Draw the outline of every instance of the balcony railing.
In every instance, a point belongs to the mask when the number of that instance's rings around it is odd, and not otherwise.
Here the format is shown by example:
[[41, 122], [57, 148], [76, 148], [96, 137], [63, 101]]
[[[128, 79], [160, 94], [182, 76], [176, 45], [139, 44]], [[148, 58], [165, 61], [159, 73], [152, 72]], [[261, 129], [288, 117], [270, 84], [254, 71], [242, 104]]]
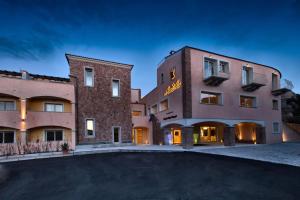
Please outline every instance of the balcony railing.
[[278, 96], [290, 91], [294, 88], [293, 83], [290, 81], [286, 79], [284, 79], [280, 81], [280, 85], [277, 85], [277, 87], [275, 86], [274, 85], [272, 89], [272, 93], [274, 96]]
[[206, 85], [214, 86], [218, 86], [219, 85], [226, 80], [228, 80], [230, 78], [230, 74], [229, 73], [221, 72], [216, 71], [216, 72], [209, 71], [205, 71], [205, 73], [204, 80], [203, 80]]
[[5, 127], [19, 129], [20, 127], [20, 123], [21, 119], [20, 112], [18, 111], [0, 111], [0, 127]]
[[74, 113], [68, 112], [38, 112], [28, 111], [27, 114], [26, 122], [27, 124], [27, 129], [34, 128], [34, 127], [53, 126], [65, 127], [67, 128], [74, 129], [75, 123], [75, 117]]
[[242, 84], [243, 91], [244, 90], [250, 92], [254, 91], [258, 89], [263, 86], [265, 86], [267, 82], [266, 75], [264, 74], [257, 73], [253, 72], [252, 75], [252, 77], [246, 78], [243, 77]]

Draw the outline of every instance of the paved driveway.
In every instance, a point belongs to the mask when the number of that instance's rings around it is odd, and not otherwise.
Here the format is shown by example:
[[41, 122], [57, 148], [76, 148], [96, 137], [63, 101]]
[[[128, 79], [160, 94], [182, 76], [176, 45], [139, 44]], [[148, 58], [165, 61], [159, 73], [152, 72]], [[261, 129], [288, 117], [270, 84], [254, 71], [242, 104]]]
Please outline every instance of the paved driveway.
[[151, 199], [155, 200], [166, 199], [228, 199], [233, 200], [237, 199], [250, 200], [264, 199], [281, 200], [299, 199], [300, 193], [300, 168], [286, 165], [281, 165], [257, 161], [214, 155], [185, 152], [161, 153], [123, 153], [114, 153], [87, 155], [68, 157], [32, 160], [6, 163], [2, 164], [9, 173], [8, 179], [0, 185], [0, 200], [27, 200], [44, 199], [59, 200], [114, 199]]

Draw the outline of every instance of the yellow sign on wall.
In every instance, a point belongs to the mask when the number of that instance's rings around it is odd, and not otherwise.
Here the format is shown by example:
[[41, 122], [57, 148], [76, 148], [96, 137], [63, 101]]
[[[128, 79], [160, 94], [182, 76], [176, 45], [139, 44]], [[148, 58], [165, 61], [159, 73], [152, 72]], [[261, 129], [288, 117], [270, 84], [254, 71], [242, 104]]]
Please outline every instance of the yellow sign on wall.
[[180, 82], [182, 81], [178, 80], [175, 82], [171, 84], [173, 85], [168, 86], [168, 87], [165, 92], [164, 95], [165, 96], [166, 96], [172, 93], [176, 90], [180, 88], [181, 88], [182, 83]]

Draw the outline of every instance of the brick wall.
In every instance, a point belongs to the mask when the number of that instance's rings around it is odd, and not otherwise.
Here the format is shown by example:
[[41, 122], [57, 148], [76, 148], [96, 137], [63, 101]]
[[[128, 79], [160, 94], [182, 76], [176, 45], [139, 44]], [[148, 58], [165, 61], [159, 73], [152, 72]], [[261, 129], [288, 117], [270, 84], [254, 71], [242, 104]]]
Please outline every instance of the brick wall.
[[[71, 75], [78, 77], [76, 78], [70, 78], [75, 86], [75, 93], [77, 93], [77, 138], [78, 144], [91, 143], [112, 143], [112, 126], [121, 126], [121, 138], [122, 142], [131, 142], [131, 133], [132, 125], [130, 104], [131, 102], [131, 69], [127, 67], [120, 67], [112, 65], [108, 63], [104, 64], [90, 61], [68, 58], [68, 63], [69, 61]], [[84, 86], [84, 67], [90, 67], [94, 69], [94, 87], [88, 87]], [[95, 138], [89, 138], [85, 136], [85, 118], [93, 118], [95, 121]], [[112, 79], [120, 79], [120, 97], [112, 97]]]

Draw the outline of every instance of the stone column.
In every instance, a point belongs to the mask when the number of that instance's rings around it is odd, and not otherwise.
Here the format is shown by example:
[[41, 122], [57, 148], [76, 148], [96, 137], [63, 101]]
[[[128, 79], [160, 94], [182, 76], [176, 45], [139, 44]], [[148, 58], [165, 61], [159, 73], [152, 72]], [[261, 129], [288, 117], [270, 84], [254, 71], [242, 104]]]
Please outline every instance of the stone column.
[[266, 144], [266, 136], [265, 127], [263, 127], [257, 126], [256, 129], [256, 143], [259, 144]]
[[191, 126], [185, 126], [181, 128], [182, 132], [181, 135], [182, 133], [182, 147], [185, 149], [192, 149], [193, 147], [193, 127]]
[[235, 144], [235, 127], [230, 127], [228, 126], [224, 128], [224, 146], [234, 146]]
[[20, 140], [21, 144], [26, 144], [27, 142], [27, 135], [26, 131], [21, 131], [20, 134]]

